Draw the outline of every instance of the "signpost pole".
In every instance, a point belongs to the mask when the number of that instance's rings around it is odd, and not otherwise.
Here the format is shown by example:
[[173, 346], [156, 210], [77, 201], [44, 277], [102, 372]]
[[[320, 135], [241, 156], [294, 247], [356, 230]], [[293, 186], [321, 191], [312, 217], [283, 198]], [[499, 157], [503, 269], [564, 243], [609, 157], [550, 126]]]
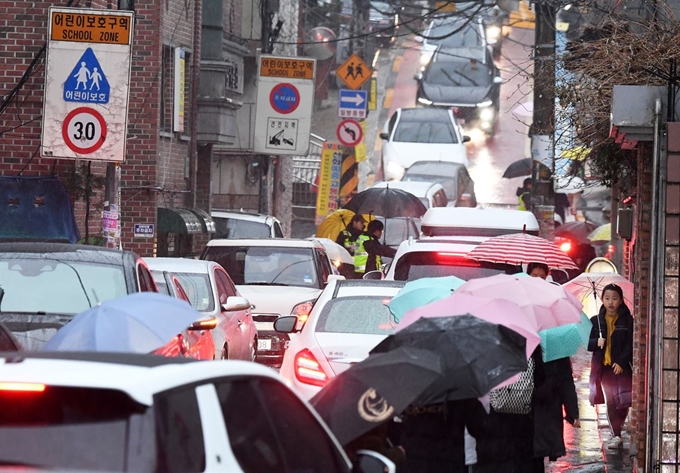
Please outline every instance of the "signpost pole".
[[[105, 244], [107, 248], [118, 248], [120, 245], [120, 221], [118, 217], [120, 215], [119, 202], [119, 194], [120, 190], [119, 186], [120, 170], [120, 166], [116, 163], [108, 163], [106, 173], [105, 202], [105, 206], [102, 221], [102, 229], [106, 240]], [[115, 226], [110, 225], [113, 219], [106, 216], [116, 216], [115, 222]]]

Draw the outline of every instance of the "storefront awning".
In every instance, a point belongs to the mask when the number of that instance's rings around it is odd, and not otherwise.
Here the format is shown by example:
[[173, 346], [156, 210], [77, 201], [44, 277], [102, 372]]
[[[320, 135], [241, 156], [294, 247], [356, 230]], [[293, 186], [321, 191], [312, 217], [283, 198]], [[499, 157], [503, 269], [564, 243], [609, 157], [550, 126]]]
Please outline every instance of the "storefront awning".
[[214, 221], [208, 213], [202, 209], [198, 208], [187, 208], [186, 210], [192, 213], [201, 221], [202, 229], [203, 233], [216, 233], [216, 226]]
[[203, 226], [200, 219], [193, 213], [185, 209], [175, 208], [157, 208], [158, 226], [158, 234], [168, 233], [185, 234], [193, 234], [203, 232]]

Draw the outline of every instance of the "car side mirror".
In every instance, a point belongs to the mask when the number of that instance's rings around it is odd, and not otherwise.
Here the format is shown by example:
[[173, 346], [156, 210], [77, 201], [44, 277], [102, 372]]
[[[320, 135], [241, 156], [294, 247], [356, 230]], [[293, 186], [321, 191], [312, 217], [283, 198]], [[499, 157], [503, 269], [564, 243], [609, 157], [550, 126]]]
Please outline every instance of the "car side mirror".
[[227, 298], [226, 303], [222, 304], [222, 310], [228, 312], [233, 311], [237, 311], [246, 310], [254, 308], [251, 304], [246, 298], [237, 296], [231, 296]]
[[504, 81], [502, 77], [500, 76], [496, 76], [495, 78], [494, 76], [493, 83], [496, 84], [503, 84]]
[[218, 321], [216, 317], [211, 317], [208, 319], [200, 320], [196, 321], [190, 326], [188, 328], [189, 331], [197, 331], [212, 330], [216, 328]]
[[396, 473], [396, 464], [390, 460], [386, 456], [371, 450], [362, 450], [357, 450], [355, 462], [352, 469], [352, 473]]
[[466, 143], [471, 141], [471, 137], [467, 135], [464, 135], [463, 138], [463, 143]]
[[383, 279], [383, 275], [382, 271], [378, 270], [373, 270], [375, 271], [371, 271], [364, 274], [363, 279], [370, 280], [379, 280]]
[[327, 278], [326, 283], [330, 283], [332, 281], [344, 280], [346, 279], [345, 276], [337, 274], [329, 274]]
[[296, 327], [298, 323], [298, 317], [292, 315], [290, 316], [284, 316], [277, 318], [274, 322], [274, 331], [281, 333], [294, 333], [299, 331]]
[[388, 133], [384, 132], [382, 132], [379, 134], [379, 138], [383, 140], [388, 140], [389, 138], [389, 137]]
[[419, 82], [423, 80], [423, 75], [422, 73], [418, 73], [414, 75], [414, 80], [415, 80]]

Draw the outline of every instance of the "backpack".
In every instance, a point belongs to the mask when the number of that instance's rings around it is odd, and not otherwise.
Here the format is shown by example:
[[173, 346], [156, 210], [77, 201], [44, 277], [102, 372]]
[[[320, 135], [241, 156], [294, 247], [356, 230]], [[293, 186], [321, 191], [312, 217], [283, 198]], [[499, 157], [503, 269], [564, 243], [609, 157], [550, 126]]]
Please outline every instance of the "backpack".
[[534, 381], [535, 363], [532, 357], [528, 361], [528, 368], [520, 374], [519, 380], [507, 386], [495, 389], [489, 392], [490, 403], [491, 407], [495, 412], [511, 414], [528, 414], [531, 410], [531, 405], [534, 388]]

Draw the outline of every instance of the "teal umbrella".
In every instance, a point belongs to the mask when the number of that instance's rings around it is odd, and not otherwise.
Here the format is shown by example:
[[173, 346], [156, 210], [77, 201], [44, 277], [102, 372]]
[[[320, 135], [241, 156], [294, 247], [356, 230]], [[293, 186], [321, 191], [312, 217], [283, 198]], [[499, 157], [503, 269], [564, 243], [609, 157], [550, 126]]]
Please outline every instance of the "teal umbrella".
[[454, 276], [448, 276], [446, 277], [422, 278], [407, 282], [404, 286], [391, 300], [387, 305], [396, 322], [399, 322], [404, 315], [410, 310], [445, 298], [450, 296], [454, 290], [461, 286], [465, 281]]
[[541, 346], [543, 354], [543, 361], [547, 362], [575, 355], [581, 346], [587, 347], [592, 325], [588, 317], [582, 312], [580, 323], [568, 324], [550, 328], [539, 332], [541, 339]]

